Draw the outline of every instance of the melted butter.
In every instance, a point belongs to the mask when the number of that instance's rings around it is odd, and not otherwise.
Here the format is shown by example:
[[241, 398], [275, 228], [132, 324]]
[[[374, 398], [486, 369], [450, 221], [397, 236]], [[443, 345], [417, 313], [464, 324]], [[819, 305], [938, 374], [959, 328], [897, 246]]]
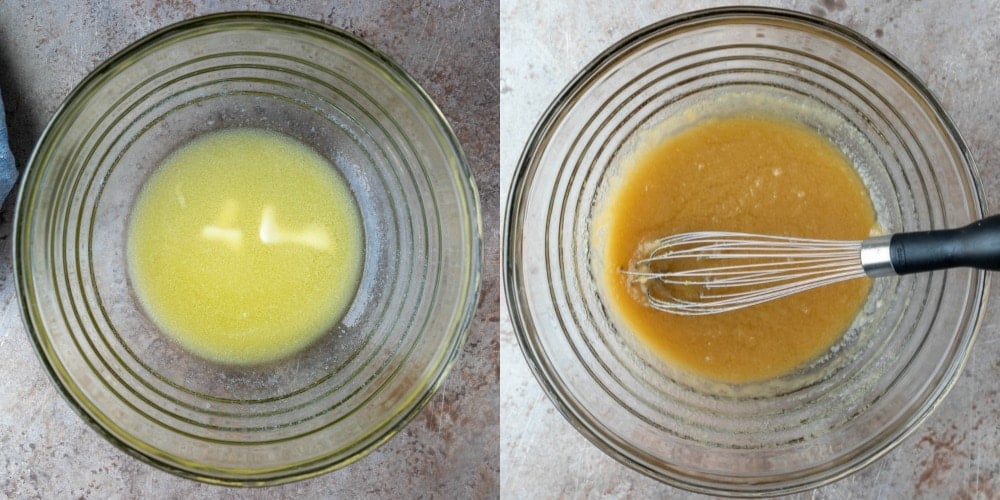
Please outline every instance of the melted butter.
[[710, 316], [679, 316], [650, 309], [622, 273], [644, 243], [675, 233], [704, 230], [736, 231], [818, 238], [859, 240], [869, 236], [875, 226], [875, 215], [865, 187], [843, 154], [820, 135], [791, 122], [753, 117], [705, 120], [649, 149], [621, 174], [595, 221], [603, 233], [601, 284], [614, 316], [645, 345], [671, 366], [714, 380], [737, 383], [761, 380], [786, 374], [823, 354], [840, 339], [865, 301], [871, 282], [866, 278], [844, 282], [741, 310]]
[[193, 353], [217, 362], [241, 364], [260, 363], [288, 356], [313, 342], [345, 313], [353, 299], [362, 270], [363, 234], [359, 211], [347, 185], [326, 160], [306, 146], [290, 138], [262, 130], [234, 129], [202, 136], [170, 155], [146, 183], [132, 212], [127, 243], [129, 272], [132, 284], [146, 312], [163, 331]]

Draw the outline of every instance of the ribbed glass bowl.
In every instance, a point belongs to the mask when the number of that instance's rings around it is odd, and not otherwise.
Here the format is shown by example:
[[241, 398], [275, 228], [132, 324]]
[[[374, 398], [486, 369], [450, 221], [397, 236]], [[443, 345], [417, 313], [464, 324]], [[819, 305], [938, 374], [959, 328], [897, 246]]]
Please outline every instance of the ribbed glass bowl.
[[770, 115], [799, 122], [834, 142], [853, 162], [871, 194], [881, 227], [890, 232], [962, 226], [985, 215], [984, 199], [972, 160], [954, 127], [926, 88], [907, 70], [877, 46], [845, 28], [811, 16], [769, 9], [720, 9], [676, 17], [638, 31], [601, 54], [577, 75], [544, 114], [529, 140], [514, 175], [506, 219], [505, 286], [515, 330], [530, 367], [556, 406], [581, 433], [614, 458], [645, 474], [683, 488], [721, 495], [767, 495], [800, 491], [841, 478], [876, 460], [909, 434], [938, 405], [961, 371], [984, 310], [987, 273], [963, 269], [877, 280], [862, 310], [843, 339], [816, 361], [781, 378], [739, 385], [717, 383], [675, 370], [645, 349], [616, 319], [598, 283], [602, 245], [591, 224], [615, 178], [638, 151], [702, 119], [740, 114]]
[[[315, 475], [351, 463], [393, 436], [421, 410], [441, 383], [463, 343], [475, 309], [480, 280], [481, 223], [474, 182], [460, 146], [444, 117], [418, 85], [386, 56], [344, 32], [311, 21], [278, 15], [248, 13], [215, 15], [183, 22], [150, 34], [101, 65], [76, 88], [45, 130], [24, 176], [16, 213], [15, 270], [24, 320], [44, 366], [67, 400], [92, 427], [119, 447], [152, 464], [181, 475], [209, 482], [249, 485], [283, 482]], [[130, 210], [144, 182], [168, 154], [201, 134], [236, 127], [263, 128], [295, 138], [327, 158], [349, 185], [362, 213], [365, 247], [363, 274], [355, 298], [343, 319], [311, 346], [291, 358], [261, 366], [240, 367], [215, 364], [188, 353], [159, 332], [137, 301], [126, 270], [125, 242]]]

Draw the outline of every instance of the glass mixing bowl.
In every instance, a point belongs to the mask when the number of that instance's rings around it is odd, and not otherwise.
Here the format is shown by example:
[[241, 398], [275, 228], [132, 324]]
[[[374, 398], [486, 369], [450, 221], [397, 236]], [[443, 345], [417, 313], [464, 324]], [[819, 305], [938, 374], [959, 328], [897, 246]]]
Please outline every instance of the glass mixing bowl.
[[529, 139], [514, 175], [506, 219], [505, 285], [514, 328], [528, 362], [546, 392], [566, 418], [599, 448], [628, 466], [667, 483], [695, 491], [727, 495], [764, 495], [800, 491], [841, 478], [876, 460], [914, 430], [940, 402], [960, 372], [972, 344], [983, 311], [987, 274], [981, 271], [957, 270], [877, 280], [864, 307], [842, 339], [819, 359], [785, 376], [756, 383], [722, 384], [676, 371], [638, 344], [614, 316], [598, 282], [602, 248], [591, 224], [616, 176], [642, 148], [703, 119], [740, 114], [765, 114], [798, 121], [832, 141], [851, 159], [870, 191], [881, 227], [892, 232], [962, 226], [985, 215], [984, 199], [972, 160], [950, 120], [925, 87], [887, 53], [854, 32], [815, 17], [770, 9], [721, 9], [683, 15], [642, 29], [608, 49], [583, 69], [549, 107]]
[[[459, 144], [444, 117], [418, 85], [383, 54], [346, 33], [314, 22], [278, 15], [249, 13], [217, 15], [186, 21], [155, 32], [103, 63], [74, 90], [47, 127], [24, 175], [16, 216], [15, 267], [23, 316], [42, 363], [67, 400], [92, 427], [117, 446], [154, 465], [184, 476], [216, 483], [258, 485], [300, 479], [349, 464], [392, 437], [426, 405], [458, 354], [474, 312], [480, 283], [481, 222], [474, 181]], [[279, 132], [308, 145], [330, 161], [349, 185], [362, 213], [365, 247], [363, 275], [352, 304], [343, 319], [311, 346], [282, 362], [244, 367], [215, 364], [188, 353], [159, 332], [140, 307], [126, 273], [125, 241], [131, 208], [145, 180], [169, 153], [204, 133], [235, 127], [253, 127]]]

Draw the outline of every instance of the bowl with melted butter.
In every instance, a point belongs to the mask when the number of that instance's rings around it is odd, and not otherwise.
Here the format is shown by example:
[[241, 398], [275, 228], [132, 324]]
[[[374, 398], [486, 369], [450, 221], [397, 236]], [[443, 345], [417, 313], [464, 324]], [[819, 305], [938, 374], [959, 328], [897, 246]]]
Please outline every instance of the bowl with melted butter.
[[799, 492], [843, 477], [875, 461], [914, 430], [941, 401], [959, 373], [977, 331], [988, 279], [984, 272], [965, 270], [874, 281], [864, 277], [737, 311], [705, 316], [680, 316], [648, 308], [642, 291], [623, 273], [648, 241], [677, 233], [706, 230], [736, 231], [827, 239], [858, 240], [884, 233], [963, 225], [986, 214], [976, 168], [954, 126], [919, 79], [873, 43], [843, 27], [809, 16], [776, 9], [713, 9], [669, 19], [640, 30], [608, 49], [579, 73], [538, 122], [515, 172], [506, 218], [505, 283], [511, 315], [521, 347], [538, 380], [566, 418], [598, 447], [632, 468], [667, 483], [694, 491], [724, 495], [761, 495]]
[[350, 464], [392, 437], [419, 412], [442, 382], [463, 343], [479, 293], [481, 229], [477, 192], [463, 153], [447, 121], [416, 82], [386, 56], [347, 33], [311, 21], [279, 15], [244, 13], [195, 18], [157, 31], [106, 61], [76, 88], [48, 126], [25, 173], [16, 213], [15, 271], [25, 323], [46, 370], [75, 410], [102, 436], [138, 458], [176, 474], [207, 482], [236, 485], [275, 484], [309, 477]]

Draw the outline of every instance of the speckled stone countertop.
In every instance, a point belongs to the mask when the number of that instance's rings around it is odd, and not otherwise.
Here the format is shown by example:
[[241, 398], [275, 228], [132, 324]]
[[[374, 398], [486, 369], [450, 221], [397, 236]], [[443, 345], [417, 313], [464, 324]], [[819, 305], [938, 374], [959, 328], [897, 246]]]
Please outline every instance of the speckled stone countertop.
[[[850, 0], [824, 0], [815, 2], [771, 1], [755, 3], [801, 10], [847, 25], [884, 47], [918, 75], [938, 97], [962, 133], [978, 165], [990, 207], [995, 214], [1000, 204], [1000, 143], [997, 132], [1000, 109], [1000, 1], [944, 0], [865, 2]], [[798, 497], [805, 498], [1000, 498], [1000, 289], [994, 276], [988, 312], [966, 369], [945, 401], [919, 429], [892, 452], [855, 475]], [[514, 167], [528, 135], [548, 104], [582, 67], [605, 48], [634, 30], [675, 14], [733, 2], [704, 1], [544, 2], [524, 0], [501, 0], [501, 185], [506, 196]], [[700, 497], [648, 479], [605, 455], [566, 422], [545, 395], [527, 367], [505, 312], [501, 322], [501, 491], [504, 498], [596, 497], [673, 498]]]
[[225, 10], [279, 11], [324, 22], [355, 34], [396, 60], [430, 94], [454, 127], [473, 168], [481, 198], [485, 240], [483, 290], [468, 341], [441, 390], [413, 422], [389, 442], [349, 467], [308, 480], [265, 489], [228, 489], [179, 478], [142, 463], [112, 446], [83, 423], [56, 391], [41, 368], [22, 324], [12, 276], [10, 237], [14, 203], [10, 198], [0, 212], [0, 350], [4, 372], [0, 380], [0, 498], [216, 498], [221, 497], [294, 498], [489, 498], [499, 496], [498, 322], [499, 318], [499, 123], [498, 58], [499, 22], [497, 1], [300, 1], [144, 0], [124, 1], [0, 0], [0, 85], [11, 135], [10, 140], [19, 168], [23, 168], [42, 129], [71, 89], [98, 63], [144, 35], [178, 20]]

